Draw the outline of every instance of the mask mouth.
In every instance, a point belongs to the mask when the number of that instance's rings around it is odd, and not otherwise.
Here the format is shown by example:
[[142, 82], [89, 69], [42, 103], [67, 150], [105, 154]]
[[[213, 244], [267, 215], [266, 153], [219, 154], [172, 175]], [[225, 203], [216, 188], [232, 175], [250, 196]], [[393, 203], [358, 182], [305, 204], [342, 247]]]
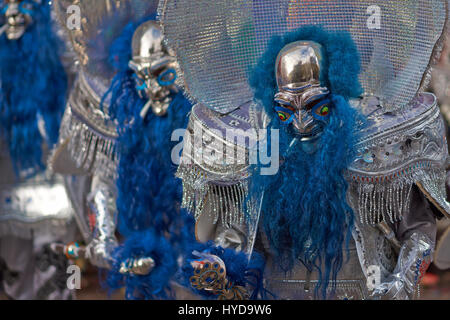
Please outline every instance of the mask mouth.
[[319, 137], [323, 131], [324, 127], [324, 124], [317, 122], [312, 123], [312, 124], [305, 127], [298, 125], [298, 121], [294, 121], [292, 130], [295, 135], [300, 137], [301, 139], [310, 140], [314, 138]]
[[25, 28], [25, 24], [20, 24], [16, 25], [9, 25], [5, 31], [5, 33], [7, 37], [8, 40], [17, 40], [21, 38], [25, 32], [26, 26]]

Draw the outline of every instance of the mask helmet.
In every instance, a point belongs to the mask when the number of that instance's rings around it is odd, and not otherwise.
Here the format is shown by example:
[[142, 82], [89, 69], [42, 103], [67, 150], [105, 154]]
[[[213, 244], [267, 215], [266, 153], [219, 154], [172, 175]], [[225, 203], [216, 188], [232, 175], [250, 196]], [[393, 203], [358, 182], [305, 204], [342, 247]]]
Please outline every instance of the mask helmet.
[[313, 135], [319, 132], [321, 125], [317, 122], [312, 113], [316, 111], [310, 109], [311, 104], [325, 98], [329, 92], [327, 88], [321, 86], [321, 76], [325, 67], [324, 59], [323, 48], [319, 43], [312, 41], [296, 41], [286, 45], [279, 53], [276, 60], [275, 73], [278, 91], [275, 97], [275, 102], [291, 110], [293, 119], [291, 120], [294, 126], [301, 135]]
[[132, 59], [129, 63], [129, 67], [135, 72], [138, 91], [141, 98], [149, 100], [147, 104], [151, 102], [152, 110], [156, 115], [161, 116], [166, 115], [170, 100], [169, 95], [173, 92], [178, 92], [175, 85], [176, 75], [176, 63], [173, 55], [164, 44], [162, 30], [159, 24], [155, 21], [149, 20], [138, 27], [133, 36], [132, 43]]

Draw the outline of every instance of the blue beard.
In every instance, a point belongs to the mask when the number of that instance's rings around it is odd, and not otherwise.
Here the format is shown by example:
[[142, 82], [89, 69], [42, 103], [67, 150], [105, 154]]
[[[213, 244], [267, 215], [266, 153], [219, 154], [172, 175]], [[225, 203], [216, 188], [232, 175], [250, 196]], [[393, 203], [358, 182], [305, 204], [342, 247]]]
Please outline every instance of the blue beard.
[[260, 175], [258, 166], [253, 174], [250, 187], [251, 195], [259, 194], [264, 190], [264, 195], [261, 214], [265, 231], [282, 269], [289, 271], [299, 259], [311, 272], [315, 268], [319, 274], [319, 282], [316, 288], [316, 294], [320, 293], [325, 298], [329, 280], [335, 280], [343, 262], [343, 251], [350, 241], [353, 224], [353, 213], [346, 201], [347, 184], [343, 175], [354, 156], [353, 150], [356, 140], [355, 129], [356, 113], [341, 96], [333, 96], [330, 119], [317, 141], [316, 150], [312, 153], [305, 153], [299, 142], [294, 147], [288, 148], [294, 136], [291, 127], [280, 126], [278, 119], [271, 120], [270, 129], [280, 128], [280, 155], [283, 156], [278, 174], [271, 176]]
[[[59, 41], [53, 33], [48, 1], [34, 6], [33, 15], [34, 22], [27, 29], [23, 36], [17, 40], [8, 40], [5, 35], [0, 36], [0, 134], [7, 144], [14, 168], [17, 175], [24, 170], [32, 169], [32, 173], [45, 167], [42, 161], [42, 143], [46, 142], [50, 148], [57, 142], [59, 127], [65, 104], [66, 84], [66, 76], [58, 54]], [[42, 137], [38, 128], [38, 116], [41, 116], [45, 123], [46, 141]]]

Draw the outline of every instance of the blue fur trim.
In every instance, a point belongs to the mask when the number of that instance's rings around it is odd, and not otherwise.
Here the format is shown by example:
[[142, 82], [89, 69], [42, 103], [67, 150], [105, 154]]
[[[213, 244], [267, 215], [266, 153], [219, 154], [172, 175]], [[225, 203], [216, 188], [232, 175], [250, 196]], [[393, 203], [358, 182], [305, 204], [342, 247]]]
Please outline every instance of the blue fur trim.
[[[308, 270], [318, 270], [319, 280], [315, 293], [325, 299], [329, 281], [335, 279], [343, 263], [343, 250], [348, 248], [354, 219], [352, 210], [346, 202], [346, 194], [348, 186], [343, 174], [355, 156], [354, 147], [358, 137], [355, 128], [356, 123], [361, 117], [347, 102], [348, 98], [358, 96], [360, 92], [358, 77], [360, 68], [358, 52], [350, 36], [345, 33], [330, 33], [319, 27], [304, 27], [280, 37], [273, 37], [267, 51], [262, 57], [252, 73], [250, 83], [254, 90], [256, 99], [261, 101], [271, 120], [268, 129], [279, 129], [281, 164], [278, 174], [271, 176], [259, 175], [260, 166], [253, 167], [250, 196], [265, 191], [262, 209], [262, 219], [265, 231], [283, 270], [288, 271], [300, 260]], [[312, 40], [321, 44], [324, 48], [327, 59], [321, 82], [332, 91], [329, 121], [318, 140], [315, 153], [311, 154], [302, 150], [302, 142], [298, 142], [293, 148], [288, 148], [295, 136], [291, 126], [282, 126], [274, 111], [274, 96], [277, 90], [275, 75], [275, 61], [279, 51], [287, 44], [299, 40]], [[268, 140], [270, 150], [270, 136]]]
[[[115, 100], [116, 95], [114, 91], [112, 102], [118, 101], [120, 105], [111, 105], [111, 111], [119, 121], [119, 145], [121, 156], [119, 165], [117, 182], [118, 192], [117, 206], [119, 214], [119, 231], [124, 235], [133, 230], [143, 230], [152, 226], [160, 232], [166, 232], [180, 214], [180, 201], [182, 189], [180, 181], [175, 178], [175, 167], [171, 160], [171, 152], [175, 143], [170, 141], [173, 130], [180, 128], [185, 128], [187, 120], [187, 113], [191, 107], [188, 101], [179, 93], [174, 96], [167, 117], [159, 117], [150, 112], [144, 120], [140, 118], [139, 113], [144, 103], [137, 95], [135, 91], [128, 87], [125, 95]], [[133, 80], [129, 73], [127, 78], [123, 83], [134, 86]], [[128, 123], [134, 118], [134, 123], [130, 127]]]
[[211, 241], [207, 243], [191, 242], [191, 247], [186, 250], [188, 253], [184, 260], [178, 276], [179, 280], [184, 286], [189, 288], [195, 293], [207, 299], [217, 299], [217, 296], [203, 290], [197, 290], [190, 285], [190, 277], [194, 275], [194, 270], [190, 263], [198, 258], [191, 253], [195, 251], [207, 253], [218, 256], [224, 263], [226, 267], [226, 273], [228, 281], [235, 285], [253, 289], [250, 295], [250, 299], [265, 298], [265, 291], [262, 284], [265, 261], [261, 255], [254, 251], [249, 262], [248, 256], [243, 252], [217, 246]]
[[38, 116], [42, 117], [45, 123], [46, 137], [46, 143], [50, 148], [57, 142], [60, 120], [64, 110], [67, 81], [64, 69], [59, 59], [60, 43], [52, 31], [52, 25], [50, 15], [50, 6], [48, 1], [43, 1], [40, 5], [33, 2], [33, 24], [29, 26], [24, 34], [20, 39], [11, 41], [7, 39], [4, 33], [0, 38], [0, 131], [2, 138], [6, 140], [16, 173], [29, 169], [39, 170], [45, 167], [42, 161], [42, 138], [38, 128]]
[[[177, 269], [176, 256], [173, 249], [167, 240], [151, 231], [146, 231], [142, 232], [137, 232], [130, 234], [126, 241], [116, 249], [112, 256], [115, 262], [107, 275], [106, 284], [112, 290], [126, 287], [125, 298], [131, 300], [166, 299], [172, 297], [172, 293], [169, 286], [169, 281], [175, 273]], [[147, 276], [129, 275], [124, 275], [119, 272], [121, 262], [131, 258], [140, 258], [143, 257], [151, 257], [155, 262], [155, 267]]]

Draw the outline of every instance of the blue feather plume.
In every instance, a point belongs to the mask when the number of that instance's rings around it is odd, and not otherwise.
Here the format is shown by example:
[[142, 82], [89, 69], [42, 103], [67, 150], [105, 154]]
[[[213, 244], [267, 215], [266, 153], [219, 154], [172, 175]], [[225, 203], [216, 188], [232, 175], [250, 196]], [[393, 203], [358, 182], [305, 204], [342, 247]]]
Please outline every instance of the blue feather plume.
[[[0, 38], [0, 134], [7, 144], [14, 168], [17, 175], [31, 169], [33, 173], [46, 167], [42, 161], [42, 143], [45, 142], [50, 149], [57, 141], [61, 117], [64, 111], [67, 81], [65, 71], [59, 59], [59, 54], [63, 46], [52, 31], [52, 23], [50, 15], [50, 2], [44, 0], [40, 5], [32, 1], [33, 7], [32, 14], [33, 22], [27, 29], [23, 36], [17, 40], [8, 40], [4, 34]], [[41, 135], [38, 126], [38, 118], [44, 119], [45, 129], [45, 137]], [[5, 2], [1, 0], [0, 5], [4, 6]]]
[[[149, 229], [145, 231], [135, 232], [129, 235], [124, 243], [115, 249], [112, 255], [114, 263], [111, 270], [108, 273], [106, 283], [110, 290], [118, 289], [125, 287], [125, 296], [127, 300], [133, 300], [166, 299], [172, 297], [172, 293], [169, 284], [170, 279], [175, 273], [177, 269], [176, 256], [175, 252], [169, 242], [163, 236], [159, 236]], [[128, 259], [141, 258], [148, 257], [154, 258], [155, 266], [149, 274], [145, 276], [139, 275], [124, 275], [119, 272], [121, 262], [125, 261]]]

